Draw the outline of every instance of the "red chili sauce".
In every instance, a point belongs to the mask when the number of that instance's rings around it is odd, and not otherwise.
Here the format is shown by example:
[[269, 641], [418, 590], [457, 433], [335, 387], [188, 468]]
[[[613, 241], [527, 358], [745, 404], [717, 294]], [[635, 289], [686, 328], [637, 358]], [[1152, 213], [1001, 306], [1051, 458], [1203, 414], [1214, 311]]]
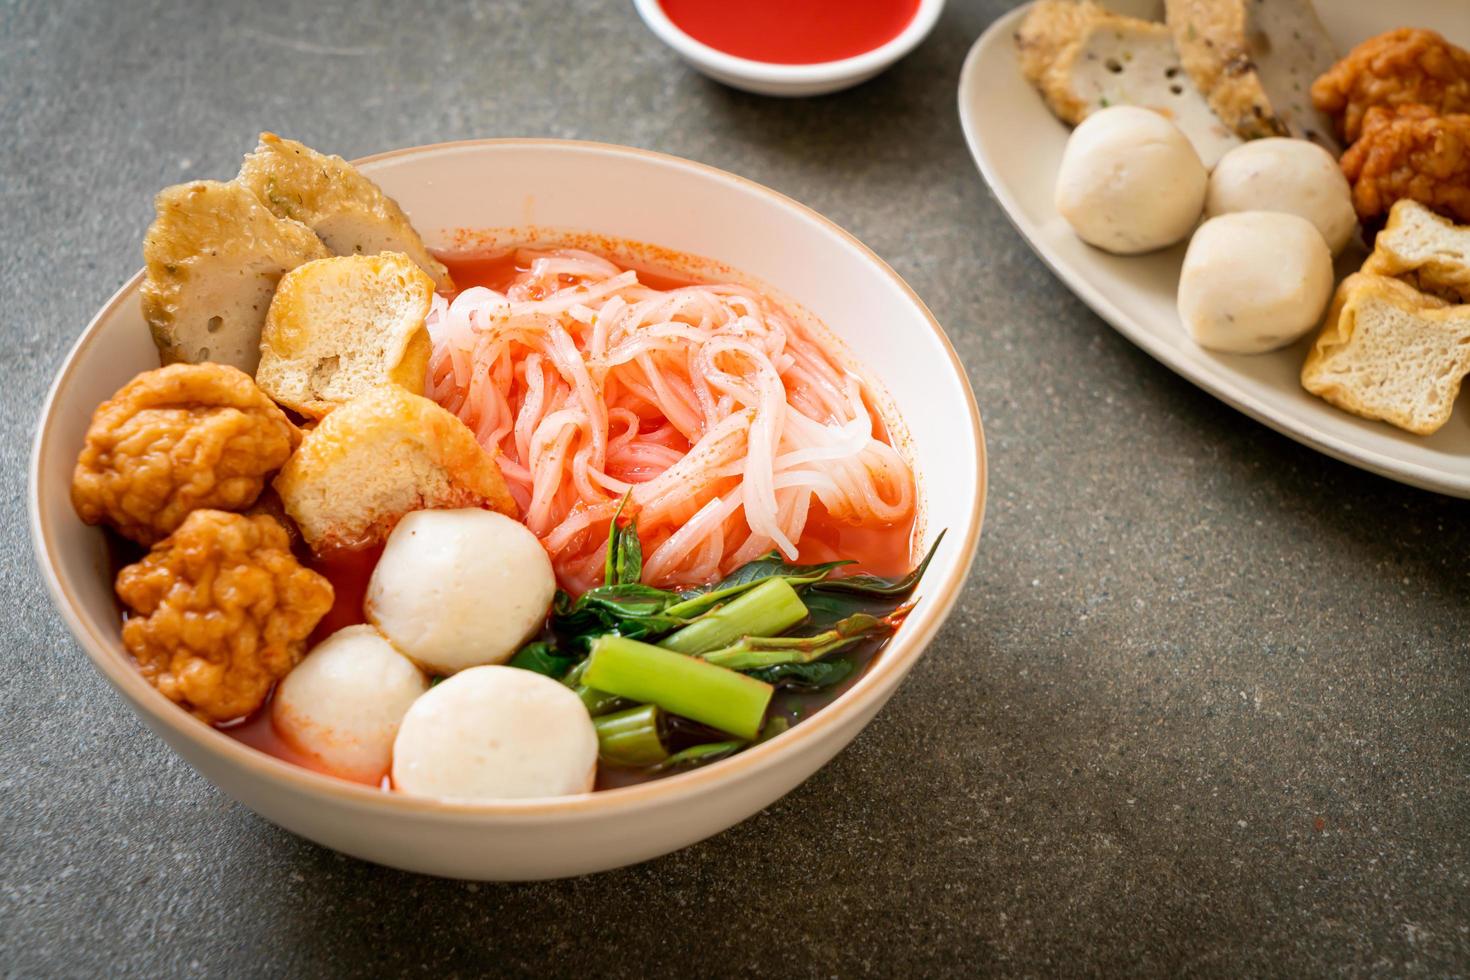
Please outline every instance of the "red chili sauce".
[[658, 0], [665, 13], [675, 25], [696, 40], [725, 53], [752, 60], [778, 64], [813, 64], [847, 59], [875, 49], [896, 38], [913, 19], [920, 4], [916, 0], [678, 0]]

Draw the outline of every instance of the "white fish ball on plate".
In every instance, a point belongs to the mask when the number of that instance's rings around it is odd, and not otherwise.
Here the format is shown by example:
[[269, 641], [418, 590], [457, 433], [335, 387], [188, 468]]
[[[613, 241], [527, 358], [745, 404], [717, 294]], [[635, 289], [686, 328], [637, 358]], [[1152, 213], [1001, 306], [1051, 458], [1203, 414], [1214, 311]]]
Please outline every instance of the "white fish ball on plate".
[[1333, 263], [1325, 241], [1312, 223], [1295, 215], [1278, 212], [1238, 212], [1207, 220], [1192, 237], [1182, 268], [1178, 290], [1178, 312], [1188, 332], [1200, 346], [1227, 353], [1258, 353], [1276, 349], [1300, 338], [1320, 321], [1333, 288]]
[[393, 745], [402, 716], [429, 687], [426, 676], [371, 626], [361, 625], [342, 628], [317, 645], [280, 683], [272, 705], [272, 723], [280, 735], [298, 751], [314, 759], [324, 769], [342, 777], [377, 784], [389, 770]]
[[467, 669], [439, 683], [414, 703], [402, 721], [393, 750], [392, 783], [396, 790], [419, 796], [473, 802], [568, 795], [591, 791], [595, 779], [599, 740], [582, 700], [568, 687], [541, 674], [506, 666], [484, 666]]
[[556, 588], [551, 561], [535, 535], [521, 523], [503, 515], [478, 509], [416, 511], [405, 516], [391, 533], [370, 580], [365, 603], [366, 616], [403, 652], [431, 673], [448, 674], [474, 666], [502, 663], [541, 629]]
[[1313, 223], [1334, 255], [1342, 251], [1351, 239], [1357, 225], [1350, 187], [1336, 160], [1326, 149], [1303, 139], [1267, 138], [1249, 141], [1231, 150], [1220, 160], [1210, 177], [1205, 209], [1207, 217], [1243, 211], [1279, 211], [1297, 215]]
[[1117, 254], [1136, 254], [1163, 248], [1183, 240], [1199, 220], [1204, 204], [1209, 175], [1193, 146], [1176, 125], [1156, 112], [1133, 106], [1115, 106], [1096, 111], [1077, 126], [1068, 140], [1057, 176], [1054, 198], [1055, 208], [1085, 242]]

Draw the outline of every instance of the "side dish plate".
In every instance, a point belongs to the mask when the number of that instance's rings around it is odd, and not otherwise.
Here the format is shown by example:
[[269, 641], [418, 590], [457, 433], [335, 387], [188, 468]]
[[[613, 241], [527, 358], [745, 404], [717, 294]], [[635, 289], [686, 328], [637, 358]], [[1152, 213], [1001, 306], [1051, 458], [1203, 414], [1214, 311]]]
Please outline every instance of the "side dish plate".
[[[1017, 229], [1063, 283], [1113, 327], [1164, 365], [1237, 409], [1300, 442], [1350, 464], [1408, 484], [1470, 499], [1470, 394], [1462, 395], [1451, 421], [1431, 437], [1420, 437], [1348, 414], [1305, 392], [1297, 376], [1314, 332], [1298, 344], [1264, 355], [1222, 355], [1199, 348], [1186, 334], [1175, 310], [1175, 290], [1185, 245], [1141, 257], [1114, 256], [1081, 242], [1052, 207], [1053, 183], [1069, 131], [1048, 109], [1020, 72], [1013, 37], [1028, 8], [1024, 6], [995, 21], [971, 49], [962, 71], [957, 99], [963, 129], [978, 168]], [[1459, 0], [1405, 0], [1389, 5], [1361, 0], [1318, 0], [1317, 9], [1340, 52], [1377, 33], [1402, 25], [1431, 27], [1461, 45], [1470, 43], [1470, 15]]]

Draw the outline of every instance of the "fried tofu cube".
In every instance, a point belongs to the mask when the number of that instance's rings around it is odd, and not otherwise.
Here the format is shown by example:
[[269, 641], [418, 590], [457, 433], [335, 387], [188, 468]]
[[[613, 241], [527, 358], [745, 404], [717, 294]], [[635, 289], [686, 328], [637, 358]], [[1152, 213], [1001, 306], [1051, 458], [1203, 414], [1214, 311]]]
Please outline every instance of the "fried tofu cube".
[[369, 389], [333, 411], [307, 435], [273, 482], [288, 514], [296, 521], [307, 543], [318, 553], [341, 548], [361, 548], [382, 542], [403, 515], [417, 510], [481, 507], [516, 518], [518, 511], [493, 454], [481, 447], [466, 424], [434, 402], [392, 384]]
[[1470, 372], [1470, 305], [1452, 305], [1396, 279], [1359, 272], [1346, 278], [1338, 289], [1324, 325], [1303, 366], [1300, 379], [1306, 389], [1342, 409], [1366, 418], [1382, 420], [1419, 435], [1433, 434], [1448, 420], [1465, 375]]
[[1405, 199], [1394, 203], [1387, 226], [1376, 237], [1374, 250], [1361, 271], [1400, 278], [1424, 292], [1433, 294], [1452, 303], [1470, 303], [1470, 226], [1457, 225], [1416, 201]]
[[396, 384], [413, 393], [422, 395], [432, 346], [425, 323], [434, 291], [433, 280], [403, 253], [384, 253], [372, 256], [347, 256], [316, 260], [296, 268], [282, 278], [271, 305], [261, 339], [261, 361], [255, 377], [261, 388], [279, 403], [307, 417], [319, 419], [354, 396], [379, 385]]

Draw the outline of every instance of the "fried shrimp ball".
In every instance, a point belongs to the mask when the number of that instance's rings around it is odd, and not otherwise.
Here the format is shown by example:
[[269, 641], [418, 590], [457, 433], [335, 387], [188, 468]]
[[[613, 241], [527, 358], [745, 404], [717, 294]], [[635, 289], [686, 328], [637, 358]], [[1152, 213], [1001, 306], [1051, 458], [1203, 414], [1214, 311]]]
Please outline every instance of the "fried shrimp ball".
[[1376, 106], [1367, 112], [1361, 137], [1342, 157], [1341, 166], [1352, 187], [1355, 211], [1365, 224], [1377, 224], [1397, 200], [1412, 199], [1460, 223], [1470, 223], [1470, 114], [1437, 115], [1429, 106], [1408, 105], [1391, 110]]
[[117, 595], [132, 611], [122, 630], [123, 641], [145, 676], [161, 693], [213, 723], [246, 716], [260, 707], [271, 687], [302, 658], [308, 635], [333, 604], [333, 588], [326, 578], [300, 565], [290, 552], [286, 530], [272, 518], [205, 509], [194, 511], [173, 534], [156, 545], [144, 559], [121, 570], [116, 583]]
[[1375, 106], [1392, 107], [1409, 104], [1427, 105], [1439, 115], [1470, 111], [1470, 54], [1433, 31], [1402, 27], [1362, 42], [1311, 85], [1311, 97], [1316, 108], [1332, 117], [1340, 136], [1349, 144], [1361, 136], [1368, 111]]
[[268, 476], [283, 465], [301, 438], [295, 427], [245, 372], [223, 364], [177, 364], [141, 373], [95, 411], [73, 475], [72, 500], [78, 515], [88, 524], [111, 523], [123, 536], [148, 546], [179, 528], [191, 510], [202, 508], [243, 511], [259, 497]]

